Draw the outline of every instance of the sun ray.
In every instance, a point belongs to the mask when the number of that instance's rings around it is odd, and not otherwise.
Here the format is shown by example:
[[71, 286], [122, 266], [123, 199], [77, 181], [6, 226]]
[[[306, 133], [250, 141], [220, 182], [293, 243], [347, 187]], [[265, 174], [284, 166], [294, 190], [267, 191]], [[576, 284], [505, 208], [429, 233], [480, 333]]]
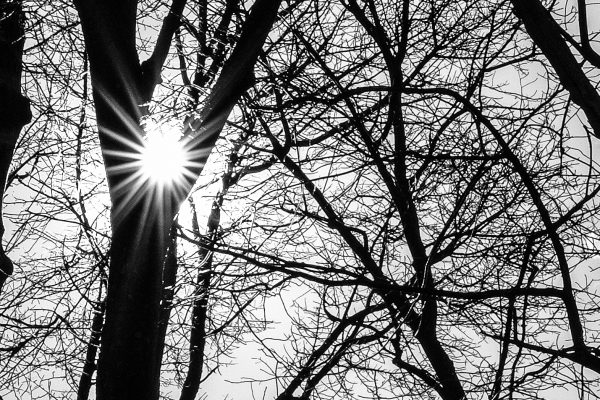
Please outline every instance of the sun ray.
[[[149, 222], [154, 219], [163, 219], [173, 214], [176, 200], [186, 196], [203, 165], [194, 160], [203, 159], [211, 152], [205, 149], [198, 150], [198, 145], [191, 142], [201, 140], [197, 137], [191, 140], [183, 135], [183, 121], [178, 121], [174, 118], [164, 119], [153, 115], [145, 116], [138, 120], [116, 102], [111, 100], [109, 92], [101, 89], [101, 94], [116, 116], [121, 120], [120, 124], [127, 132], [116, 131], [104, 125], [102, 132], [112, 144], [109, 149], [104, 148], [103, 155], [108, 162], [106, 173], [112, 183], [110, 190], [113, 201], [113, 219], [122, 220], [136, 208], [144, 214], [144, 218]], [[131, 104], [138, 104], [138, 99], [132, 93]]]

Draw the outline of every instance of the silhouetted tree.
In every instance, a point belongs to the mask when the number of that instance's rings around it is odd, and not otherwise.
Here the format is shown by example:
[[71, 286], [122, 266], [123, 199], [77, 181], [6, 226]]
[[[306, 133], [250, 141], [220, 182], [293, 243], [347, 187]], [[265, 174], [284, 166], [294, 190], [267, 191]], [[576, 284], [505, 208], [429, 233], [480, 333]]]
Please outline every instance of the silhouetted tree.
[[[247, 97], [249, 116], [244, 126], [254, 133], [251, 147], [278, 161], [259, 182], [263, 196], [254, 200], [255, 217], [245, 225], [246, 233], [233, 234], [221, 251], [270, 272], [303, 280], [322, 301], [303, 312], [315, 318], [298, 318], [290, 358], [279, 352], [265, 352], [265, 364], [278, 366], [272, 372], [284, 388], [282, 399], [313, 395], [322, 380], [319, 396], [353, 395], [343, 382], [358, 379], [371, 394], [380, 391], [381, 398], [436, 392], [441, 398], [458, 399], [469, 393], [484, 392], [492, 398], [531, 393], [565, 383], [592, 393], [593, 375], [578, 368], [599, 369], [594, 314], [596, 294], [592, 285], [575, 281], [578, 274], [586, 274], [599, 237], [590, 230], [597, 211], [598, 167], [587, 144], [576, 137], [582, 127], [572, 121], [567, 97], [549, 74], [533, 79], [540, 58], [520, 32], [510, 4], [490, 2], [402, 2], [391, 9], [385, 2], [349, 0], [336, 9], [328, 1], [307, 4], [300, 29], [291, 29], [271, 52], [288, 54], [284, 64], [277, 57], [260, 60], [264, 78]], [[348, 42], [355, 44], [351, 56], [344, 50]], [[304, 349], [304, 361], [298, 364], [298, 349]], [[542, 81], [546, 90], [528, 89]], [[364, 316], [352, 326], [350, 315]], [[513, 78], [503, 84], [503, 73]]]
[[236, 45], [231, 54], [196, 120], [187, 124], [185, 135], [193, 166], [183, 187], [159, 192], [163, 189], [132, 185], [135, 173], [129, 165], [136, 156], [135, 147], [143, 147], [142, 117], [148, 113], [147, 106], [160, 79], [161, 71], [175, 33], [179, 27], [186, 1], [174, 0], [163, 22], [152, 55], [141, 64], [136, 45], [137, 1], [113, 1], [98, 3], [82, 0], [76, 0], [75, 4], [80, 16], [89, 60], [97, 121], [112, 205], [112, 240], [105, 322], [103, 327], [98, 366], [98, 399], [158, 399], [160, 366], [159, 322], [163, 264], [168, 242], [168, 232], [174, 217], [203, 167], [231, 110], [240, 96], [250, 84], [254, 62], [276, 17], [279, 1], [257, 1], [248, 16]]
[[[77, 0], [86, 48], [72, 7], [34, 6], [24, 56], [24, 86], [36, 118], [17, 146], [5, 210], [15, 229], [6, 239], [19, 274], [7, 283], [0, 304], [0, 380], [6, 380], [2, 395], [88, 398], [99, 367], [98, 398], [150, 398], [163, 397], [197, 399], [212, 379], [242, 380], [244, 395], [277, 399], [430, 398], [542, 398], [561, 387], [582, 397], [597, 398], [598, 349], [597, 234], [600, 183], [593, 98], [597, 95], [597, 36], [584, 11], [596, 5], [530, 1], [317, 0], [285, 2], [278, 13], [276, 3], [259, 0], [252, 5], [232, 0], [161, 3], [128, 1], [96, 3]], [[182, 185], [161, 185], [139, 176], [139, 155], [150, 120], [178, 120], [191, 161]], [[238, 355], [259, 359], [260, 366], [235, 377]], [[100, 147], [107, 171], [110, 200], [95, 165], [100, 165]], [[217, 155], [192, 190], [214, 145]], [[97, 122], [90, 98], [93, 89]]]
[[[21, 130], [31, 119], [31, 113], [28, 99], [22, 94], [21, 85], [23, 49], [25, 40], [25, 18], [22, 1], [0, 1], [0, 242], [5, 232], [2, 215], [4, 191], [14, 150]], [[0, 243], [0, 294], [5, 281], [13, 272], [12, 262], [5, 253], [2, 243]]]

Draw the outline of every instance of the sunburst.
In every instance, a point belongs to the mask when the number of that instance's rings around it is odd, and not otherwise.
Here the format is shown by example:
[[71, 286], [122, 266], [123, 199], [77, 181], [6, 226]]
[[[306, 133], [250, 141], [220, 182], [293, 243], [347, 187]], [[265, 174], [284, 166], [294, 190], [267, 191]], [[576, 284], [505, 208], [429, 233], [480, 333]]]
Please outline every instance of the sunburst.
[[145, 124], [146, 135], [139, 159], [142, 176], [157, 185], [177, 185], [181, 182], [185, 175], [186, 170], [190, 161], [189, 154], [184, 148], [181, 138], [181, 130], [177, 125], [168, 122], [159, 124], [153, 122]]
[[126, 216], [134, 207], [142, 202], [147, 221], [157, 218], [165, 220], [178, 205], [172, 202], [185, 197], [190, 188], [190, 184], [196, 177], [194, 171], [198, 169], [198, 162], [194, 160], [196, 152], [190, 150], [189, 141], [183, 137], [181, 123], [176, 120], [160, 120], [148, 115], [143, 119], [140, 125], [143, 130], [136, 129], [135, 123], [131, 123], [131, 130], [140, 133], [139, 140], [134, 142], [115, 132], [103, 131], [121, 143], [122, 149], [105, 151], [105, 155], [119, 158], [121, 162], [106, 169], [109, 175], [119, 175], [123, 177], [110, 191], [113, 198], [113, 219], [119, 220]]

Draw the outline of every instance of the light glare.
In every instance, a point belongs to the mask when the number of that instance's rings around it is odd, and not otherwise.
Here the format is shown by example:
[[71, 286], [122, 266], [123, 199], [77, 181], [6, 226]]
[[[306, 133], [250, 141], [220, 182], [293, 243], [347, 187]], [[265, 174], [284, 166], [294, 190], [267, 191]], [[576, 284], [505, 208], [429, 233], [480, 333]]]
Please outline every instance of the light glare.
[[186, 153], [179, 139], [180, 135], [175, 126], [168, 129], [159, 126], [155, 126], [147, 130], [144, 146], [141, 157], [142, 169], [144, 175], [152, 181], [163, 184], [176, 182], [183, 176], [186, 163]]

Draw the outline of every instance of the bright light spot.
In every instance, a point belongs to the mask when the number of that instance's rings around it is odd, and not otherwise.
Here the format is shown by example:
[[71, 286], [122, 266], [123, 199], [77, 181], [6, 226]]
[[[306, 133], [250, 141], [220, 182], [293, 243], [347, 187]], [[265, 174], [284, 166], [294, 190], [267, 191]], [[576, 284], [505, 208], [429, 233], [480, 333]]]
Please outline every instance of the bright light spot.
[[162, 184], [175, 183], [183, 177], [187, 161], [187, 156], [180, 140], [181, 135], [179, 127], [169, 123], [157, 124], [150, 121], [145, 123], [146, 134], [144, 148], [141, 155], [142, 172], [149, 180]]

